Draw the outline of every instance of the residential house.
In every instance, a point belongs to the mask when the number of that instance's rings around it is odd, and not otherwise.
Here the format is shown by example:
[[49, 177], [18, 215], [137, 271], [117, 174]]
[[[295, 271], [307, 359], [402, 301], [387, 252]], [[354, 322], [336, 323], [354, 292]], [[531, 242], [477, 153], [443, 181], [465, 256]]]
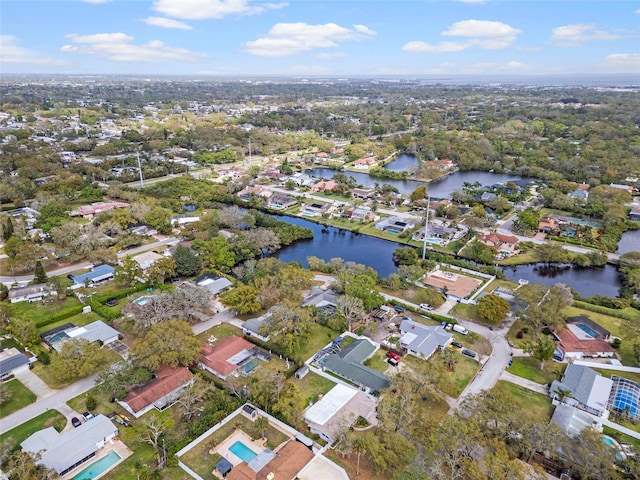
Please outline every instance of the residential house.
[[549, 396], [554, 399], [571, 406], [578, 408], [598, 417], [606, 416], [609, 398], [613, 385], [612, 380], [601, 375], [594, 370], [585, 366], [573, 364], [569, 364], [563, 375], [562, 381], [554, 380], [551, 385], [549, 391]]
[[267, 329], [269, 324], [269, 319], [272, 314], [270, 310], [263, 315], [259, 317], [247, 320], [242, 325], [242, 330], [244, 335], [248, 336], [252, 336], [257, 338], [265, 342], [268, 342], [270, 338], [269, 335], [264, 333], [264, 329]]
[[343, 217], [348, 218], [354, 221], [366, 223], [374, 220], [375, 216], [374, 212], [368, 207], [358, 207], [356, 208], [348, 209], [343, 213]]
[[286, 209], [296, 204], [297, 200], [289, 195], [283, 194], [273, 194], [268, 201], [267, 207], [270, 208], [280, 210]]
[[420, 358], [427, 359], [440, 349], [445, 347], [450, 344], [453, 339], [453, 335], [448, 332], [441, 326], [428, 326], [409, 320], [404, 319], [399, 326], [402, 336], [399, 341], [400, 345], [407, 350], [409, 354]]
[[514, 236], [506, 235], [498, 233], [492, 233], [481, 236], [478, 240], [479, 242], [492, 248], [501, 254], [511, 255], [513, 254], [518, 243], [518, 238]]
[[289, 179], [293, 180], [299, 187], [308, 187], [314, 184], [317, 181], [309, 175], [299, 172], [297, 172], [289, 176]]
[[226, 476], [226, 480], [292, 480], [296, 479], [298, 474], [314, 457], [313, 452], [303, 444], [295, 440], [290, 440], [276, 452], [267, 449], [257, 456], [250, 463], [243, 462], [235, 466]]
[[588, 357], [601, 357], [610, 358], [614, 356], [615, 351], [609, 342], [610, 334], [608, 331], [584, 316], [575, 316], [567, 319], [567, 328], [553, 332], [555, 337], [557, 346], [564, 357], [578, 359]]
[[23, 372], [29, 369], [30, 362], [27, 356], [14, 347], [4, 349], [0, 346], [0, 379], [1, 379], [10, 375]]
[[618, 189], [624, 190], [632, 194], [638, 191], [638, 189], [632, 186], [622, 184], [618, 184], [610, 183], [610, 187]]
[[338, 186], [338, 185], [335, 181], [331, 180], [327, 181], [326, 180], [322, 180], [317, 183], [311, 186], [310, 190], [313, 192], [321, 192], [330, 191], [335, 192]]
[[212, 295], [216, 295], [233, 285], [231, 281], [224, 277], [220, 277], [210, 274], [206, 274], [196, 278], [195, 282], [196, 286], [202, 287], [207, 289]]
[[141, 271], [144, 272], [148, 270], [154, 263], [164, 258], [164, 256], [155, 252], [151, 251], [149, 252], [145, 252], [135, 256], [131, 259], [136, 262]]
[[415, 224], [409, 220], [403, 220], [393, 216], [382, 219], [375, 224], [375, 228], [392, 233], [399, 233], [415, 228]]
[[496, 194], [491, 192], [483, 192], [480, 197], [481, 202], [482, 201], [491, 202], [497, 200], [497, 198], [498, 198]]
[[309, 204], [302, 204], [301, 211], [302, 215], [310, 217], [320, 216], [325, 213], [329, 211], [331, 207], [331, 204], [325, 203], [324, 204], [318, 203], [311, 203]]
[[235, 195], [245, 201], [250, 201], [254, 197], [258, 197], [266, 199], [270, 198], [273, 194], [273, 191], [263, 187], [259, 186], [247, 186]]
[[257, 356], [259, 349], [251, 343], [241, 337], [231, 336], [215, 345], [206, 344], [202, 347], [201, 356], [198, 365], [203, 369], [224, 380], [230, 375], [234, 374], [237, 370]]
[[302, 305], [303, 307], [314, 306], [319, 310], [325, 309], [327, 308], [335, 310], [337, 306], [338, 296], [335, 292], [329, 289], [323, 289], [315, 285], [311, 290], [308, 296], [303, 300]]
[[552, 420], [559, 428], [570, 436], [574, 437], [587, 428], [593, 428], [595, 423], [594, 417], [588, 413], [574, 406], [563, 403], [559, 403], [556, 407], [552, 416]]
[[580, 202], [583, 203], [587, 201], [588, 197], [588, 191], [579, 188], [567, 194], [567, 195], [575, 200]]
[[24, 452], [40, 455], [36, 463], [54, 471], [61, 476], [76, 468], [95, 456], [95, 453], [109, 441], [116, 437], [118, 433], [118, 429], [108, 417], [99, 414], [77, 427], [64, 433], [57, 432], [55, 428], [51, 427], [35, 432], [20, 444]]
[[558, 219], [551, 217], [547, 216], [539, 220], [538, 229], [540, 232], [550, 234], [548, 233], [553, 233], [559, 231], [559, 227], [560, 223]]
[[372, 187], [367, 189], [359, 188], [354, 188], [350, 190], [351, 195], [355, 198], [366, 199], [368, 199], [374, 196], [375, 192], [375, 188]]
[[158, 411], [162, 411], [171, 406], [176, 402], [182, 393], [193, 381], [193, 375], [188, 368], [163, 366], [154, 373], [154, 378], [144, 386], [138, 387], [131, 390], [123, 400], [118, 400], [119, 404], [135, 417], [138, 418], [155, 407]]
[[131, 204], [124, 202], [113, 201], [111, 202], [98, 202], [87, 205], [79, 206], [77, 210], [70, 212], [70, 216], [82, 216], [86, 218], [89, 218], [97, 214], [117, 208], [129, 208]]
[[113, 279], [115, 270], [112, 266], [105, 264], [93, 267], [91, 271], [80, 275], [68, 275], [68, 278], [74, 282], [70, 289], [75, 289], [85, 287], [92, 287], [103, 283]]
[[195, 215], [185, 214], [180, 214], [170, 219], [171, 225], [176, 226], [181, 226], [186, 224], [200, 221], [200, 217]]
[[59, 352], [64, 344], [71, 339], [85, 340], [91, 343], [97, 342], [101, 345], [108, 345], [118, 340], [121, 333], [105, 323], [101, 319], [81, 327], [78, 327], [71, 323], [67, 323], [54, 329], [45, 332], [40, 335], [45, 343]]
[[371, 167], [379, 165], [378, 164], [378, 162], [375, 156], [370, 156], [372, 157], [368, 157], [360, 158], [358, 159], [353, 162], [353, 168], [358, 169], [367, 169]]
[[375, 353], [380, 345], [366, 338], [361, 338], [356, 340], [351, 344], [337, 353], [327, 355], [322, 368], [354, 383], [369, 392], [379, 392], [389, 386], [389, 380], [384, 374], [362, 364]]
[[10, 303], [17, 303], [25, 301], [31, 303], [40, 301], [51, 294], [51, 287], [46, 284], [38, 284], [34, 285], [30, 285], [22, 287], [14, 287], [9, 290], [8, 297]]
[[367, 420], [375, 415], [376, 403], [371, 397], [360, 391], [347, 385], [337, 384], [326, 394], [320, 398], [317, 402], [307, 409], [304, 415], [304, 421], [310, 428], [311, 434], [316, 434], [329, 443], [333, 442], [336, 438], [336, 434], [340, 432], [344, 427], [353, 425], [360, 416]]

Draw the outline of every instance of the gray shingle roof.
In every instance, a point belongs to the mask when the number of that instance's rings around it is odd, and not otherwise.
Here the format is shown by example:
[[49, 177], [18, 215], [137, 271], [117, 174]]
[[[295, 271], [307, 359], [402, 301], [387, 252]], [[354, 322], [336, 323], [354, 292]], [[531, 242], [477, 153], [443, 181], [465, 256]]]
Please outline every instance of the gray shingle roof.
[[0, 356], [0, 376], [4, 376], [6, 374], [10, 374], [13, 370], [25, 365], [29, 365], [29, 359], [15, 348], [4, 350], [5, 351], [0, 350], [2, 352], [2, 356]]
[[375, 391], [379, 391], [389, 386], [389, 380], [385, 375], [362, 364], [374, 351], [378, 348], [366, 339], [358, 339], [339, 353], [329, 355], [324, 365], [326, 369], [351, 381], [359, 385]]

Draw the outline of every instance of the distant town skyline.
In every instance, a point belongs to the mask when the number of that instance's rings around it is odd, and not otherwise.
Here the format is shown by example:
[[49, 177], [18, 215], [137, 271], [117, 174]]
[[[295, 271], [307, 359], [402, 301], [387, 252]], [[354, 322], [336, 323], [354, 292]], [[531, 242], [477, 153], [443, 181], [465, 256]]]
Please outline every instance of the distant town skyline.
[[499, 0], [327, 1], [299, 0], [262, 2], [247, 0], [157, 0], [153, 1], [103, 0], [68, 1], [50, 0], [3, 0], [0, 24], [0, 73], [16, 73], [161, 75], [279, 76], [296, 75], [343, 76], [424, 75], [556, 75], [631, 74], [640, 76], [640, 3], [627, 1], [513, 1]]

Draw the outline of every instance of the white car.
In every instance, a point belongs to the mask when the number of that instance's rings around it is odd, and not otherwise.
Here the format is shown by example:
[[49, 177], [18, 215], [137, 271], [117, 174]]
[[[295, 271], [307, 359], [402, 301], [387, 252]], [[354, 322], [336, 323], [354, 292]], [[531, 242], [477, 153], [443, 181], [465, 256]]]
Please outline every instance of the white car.
[[433, 310], [433, 307], [431, 305], [424, 303], [423, 303], [418, 306], [423, 309], [429, 311]]

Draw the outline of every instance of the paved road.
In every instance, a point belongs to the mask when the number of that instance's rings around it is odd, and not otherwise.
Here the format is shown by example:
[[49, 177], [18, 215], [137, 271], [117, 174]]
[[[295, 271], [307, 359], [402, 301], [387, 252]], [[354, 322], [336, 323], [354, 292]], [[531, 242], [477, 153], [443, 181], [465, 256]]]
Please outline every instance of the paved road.
[[[152, 243], [130, 249], [122, 253], [118, 253], [118, 258], [122, 258], [127, 255], [131, 255], [154, 249], [161, 246], [177, 244], [180, 240], [173, 237], [168, 237]], [[93, 264], [90, 262], [80, 262], [53, 270], [47, 271], [47, 275], [50, 277], [68, 274], [80, 269], [91, 268]], [[15, 282], [21, 284], [25, 284], [33, 280], [34, 276], [32, 275], [25, 275], [23, 276], [0, 276], [0, 283], [3, 283], [9, 286]]]
[[66, 402], [73, 398], [86, 392], [94, 386], [96, 375], [85, 378], [75, 383], [64, 389], [60, 390], [55, 393], [32, 404], [0, 420], [0, 433], [3, 433], [49, 410], [60, 409], [65, 410], [65, 414], [73, 411], [66, 406]]

